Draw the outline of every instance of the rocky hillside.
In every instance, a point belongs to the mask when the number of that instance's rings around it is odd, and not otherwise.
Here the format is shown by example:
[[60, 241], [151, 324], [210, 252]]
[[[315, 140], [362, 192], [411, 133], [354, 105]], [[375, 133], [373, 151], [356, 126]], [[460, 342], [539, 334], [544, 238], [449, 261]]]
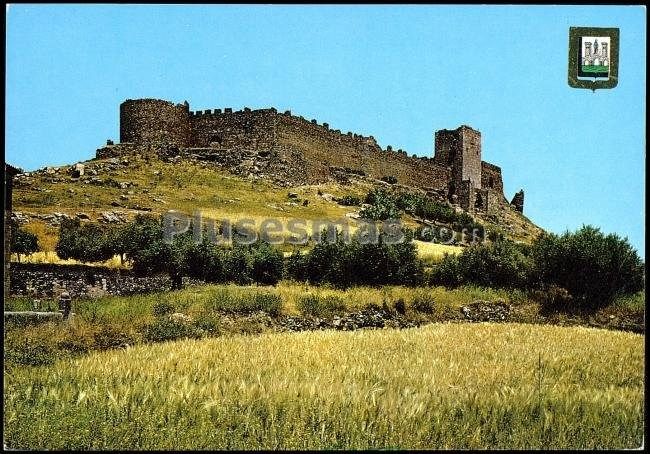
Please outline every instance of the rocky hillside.
[[[37, 233], [45, 250], [53, 250], [56, 243], [59, 225], [62, 219], [76, 217], [86, 222], [123, 223], [139, 213], [163, 213], [171, 209], [189, 213], [200, 210], [211, 217], [237, 219], [244, 217], [258, 219], [266, 217], [312, 219], [339, 219], [345, 217], [355, 222], [360, 206], [344, 206], [338, 203], [343, 196], [350, 195], [363, 199], [370, 189], [379, 186], [392, 190], [425, 194], [422, 190], [397, 184], [393, 185], [340, 168], [340, 178], [326, 184], [293, 186], [280, 174], [266, 174], [255, 164], [255, 159], [240, 161], [235, 167], [226, 163], [205, 161], [199, 156], [159, 158], [150, 153], [135, 153], [124, 157], [92, 160], [67, 166], [49, 167], [17, 175], [14, 184], [14, 218], [28, 230]], [[505, 205], [492, 215], [477, 215], [477, 220], [493, 231], [498, 231], [515, 240], [529, 242], [542, 231], [524, 216]], [[422, 220], [406, 215], [403, 219], [406, 225], [413, 227], [423, 224]]]

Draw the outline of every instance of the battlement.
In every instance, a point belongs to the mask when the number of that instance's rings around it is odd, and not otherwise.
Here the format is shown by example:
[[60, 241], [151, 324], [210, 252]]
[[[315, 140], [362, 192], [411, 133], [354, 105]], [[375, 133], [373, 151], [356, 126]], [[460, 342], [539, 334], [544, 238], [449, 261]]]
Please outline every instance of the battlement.
[[[174, 149], [179, 153], [189, 149], [210, 149], [221, 154], [235, 153], [235, 149], [269, 153], [274, 152], [285, 163], [305, 159], [294, 171], [312, 174], [316, 179], [330, 174], [319, 166], [359, 169], [364, 174], [380, 179], [387, 176], [395, 176], [406, 184], [445, 190], [450, 198], [455, 195], [465, 200], [470, 205], [475, 190], [502, 191], [503, 186], [500, 167], [481, 161], [481, 133], [467, 125], [461, 125], [455, 129], [442, 129], [435, 132], [434, 156], [418, 156], [391, 145], [380, 146], [374, 136], [341, 131], [324, 122], [294, 114], [290, 109], [280, 112], [275, 108], [252, 109], [246, 106], [238, 110], [228, 107], [191, 111], [187, 100], [183, 104], [152, 98], [125, 100], [120, 106], [120, 141], [124, 146], [107, 146], [97, 152], [102, 155], [112, 155], [138, 147]], [[319, 161], [318, 170], [311, 169], [310, 161]]]

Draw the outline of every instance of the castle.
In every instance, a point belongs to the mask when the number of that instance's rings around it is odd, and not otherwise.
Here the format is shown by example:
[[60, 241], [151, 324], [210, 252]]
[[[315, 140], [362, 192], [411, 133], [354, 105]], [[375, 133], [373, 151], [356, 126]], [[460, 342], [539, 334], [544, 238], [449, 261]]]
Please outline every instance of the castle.
[[599, 66], [609, 66], [608, 47], [608, 43], [604, 42], [599, 46], [598, 41], [596, 38], [593, 43], [593, 52], [592, 49], [592, 42], [585, 42], [585, 54], [583, 58], [583, 65], [586, 66], [592, 65]]
[[281, 113], [273, 108], [252, 110], [247, 108], [236, 112], [229, 108], [200, 111], [191, 111], [187, 102], [179, 104], [157, 99], [129, 99], [120, 104], [120, 142], [116, 144], [109, 140], [106, 146], [97, 150], [97, 158], [117, 157], [147, 149], [152, 150], [163, 156], [188, 156], [215, 162], [244, 175], [269, 176], [281, 175], [283, 180], [291, 185], [314, 184], [332, 180], [345, 179], [347, 174], [362, 175], [380, 180], [395, 180], [400, 184], [420, 188], [432, 195], [459, 205], [467, 211], [490, 212], [500, 206], [512, 205], [517, 211], [523, 212], [523, 191], [519, 192], [509, 205], [504, 196], [501, 168], [481, 160], [481, 133], [464, 124], [455, 130], [440, 130], [435, 133], [435, 153], [432, 158], [411, 156], [401, 149], [395, 150], [389, 145], [383, 150], [373, 137], [333, 129], [326, 123], [319, 124], [316, 120], [307, 120], [288, 111]]

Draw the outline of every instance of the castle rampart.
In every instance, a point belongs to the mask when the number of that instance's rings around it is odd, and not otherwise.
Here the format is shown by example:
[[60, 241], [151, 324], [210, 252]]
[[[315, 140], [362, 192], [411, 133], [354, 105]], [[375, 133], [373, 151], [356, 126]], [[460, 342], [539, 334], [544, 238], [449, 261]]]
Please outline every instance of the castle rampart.
[[332, 168], [350, 169], [373, 178], [395, 177], [400, 184], [435, 190], [460, 203], [468, 211], [506, 201], [503, 195], [501, 168], [481, 160], [481, 133], [464, 124], [455, 130], [440, 130], [435, 132], [435, 155], [431, 157], [409, 156], [406, 151], [388, 146], [382, 148], [373, 137], [334, 129], [327, 123], [294, 115], [288, 110], [281, 114], [274, 108], [237, 110], [224, 108], [190, 111], [188, 103], [180, 104], [154, 99], [125, 100], [120, 107], [120, 144], [109, 145], [98, 150], [97, 157], [114, 157], [122, 153], [130, 153], [139, 148], [166, 149], [165, 153], [184, 154], [199, 154], [214, 161], [239, 166], [235, 161], [240, 157], [264, 153], [263, 167], [271, 174], [278, 172], [294, 178], [297, 184], [324, 182], [332, 178]]
[[168, 101], [153, 99], [139, 99], [137, 100], [127, 100], [120, 105], [120, 143], [128, 142], [143, 145], [174, 145], [180, 147], [190, 146], [190, 140], [189, 105], [176, 104]]

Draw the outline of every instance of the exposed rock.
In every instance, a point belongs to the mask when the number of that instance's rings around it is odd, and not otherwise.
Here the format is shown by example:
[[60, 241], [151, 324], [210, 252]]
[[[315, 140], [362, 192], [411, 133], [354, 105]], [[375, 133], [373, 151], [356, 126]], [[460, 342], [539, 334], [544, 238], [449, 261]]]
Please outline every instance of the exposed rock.
[[182, 313], [174, 313], [169, 316], [169, 320], [181, 323], [190, 324], [193, 320], [194, 319], [190, 316]]
[[492, 322], [507, 321], [510, 315], [511, 309], [510, 305], [502, 301], [494, 302], [478, 300], [466, 306], [461, 307], [461, 312], [467, 320], [475, 322], [481, 322], [488, 321]]

